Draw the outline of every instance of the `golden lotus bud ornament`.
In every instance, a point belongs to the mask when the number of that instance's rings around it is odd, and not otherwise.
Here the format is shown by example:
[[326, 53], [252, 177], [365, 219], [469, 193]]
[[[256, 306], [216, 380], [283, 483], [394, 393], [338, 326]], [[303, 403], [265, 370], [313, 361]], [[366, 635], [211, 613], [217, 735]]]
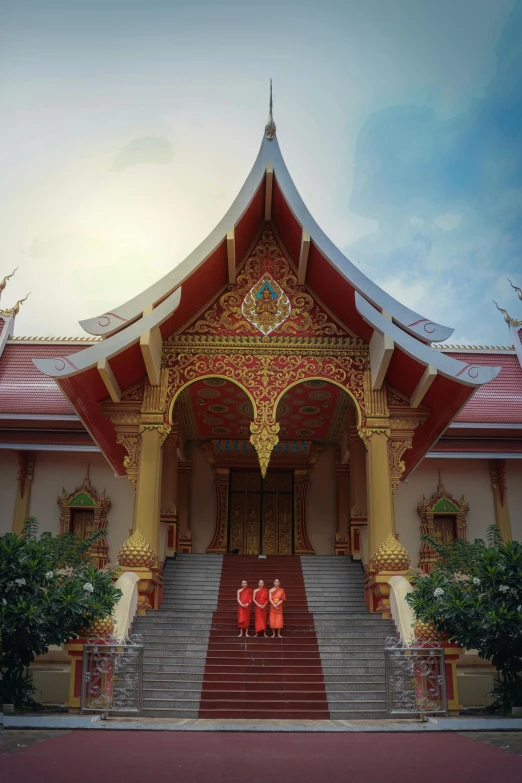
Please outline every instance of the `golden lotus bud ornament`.
[[375, 572], [386, 571], [404, 571], [408, 569], [410, 565], [410, 560], [408, 552], [404, 547], [393, 535], [389, 535], [381, 544], [372, 556], [370, 564], [370, 569]]
[[95, 620], [90, 630], [90, 634], [95, 634], [101, 637], [112, 634], [114, 630], [114, 622], [111, 616], [108, 615], [104, 618], [99, 618]]
[[118, 561], [119, 565], [131, 568], [134, 567], [142, 567], [149, 568], [153, 567], [156, 559], [156, 553], [140, 531], [135, 531], [124, 543], [120, 549], [118, 555]]

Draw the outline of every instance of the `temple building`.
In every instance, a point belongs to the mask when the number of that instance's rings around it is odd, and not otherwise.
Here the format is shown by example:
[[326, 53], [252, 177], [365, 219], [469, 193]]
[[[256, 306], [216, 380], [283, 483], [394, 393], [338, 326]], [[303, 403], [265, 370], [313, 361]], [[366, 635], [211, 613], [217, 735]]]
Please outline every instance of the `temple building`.
[[[241, 556], [282, 556], [281, 567], [291, 580], [293, 563], [301, 563], [306, 588], [308, 563], [339, 563], [316, 556], [340, 556], [360, 566], [362, 607], [372, 621], [390, 622], [390, 579], [411, 569], [428, 572], [436, 554], [420, 542], [424, 532], [446, 540], [484, 537], [488, 526], [496, 522], [505, 540], [522, 538], [522, 323], [505, 313], [507, 346], [460, 346], [448, 344], [453, 330], [411, 309], [379, 288], [337, 249], [312, 218], [295, 187], [282, 156], [271, 111], [257, 158], [233, 205], [209, 236], [180, 264], [136, 297], [80, 324], [87, 335], [79, 338], [23, 337], [14, 333], [19, 304], [0, 311], [0, 532], [20, 531], [27, 515], [37, 516], [42, 531], [87, 533], [103, 527], [105, 534], [93, 553], [100, 568], [114, 563], [139, 574], [139, 621], [158, 613], [165, 593], [164, 562], [173, 554], [216, 555], [221, 563], [246, 562]], [[10, 287], [7, 277], [0, 285], [4, 303]], [[194, 558], [194, 568], [211, 561]]]

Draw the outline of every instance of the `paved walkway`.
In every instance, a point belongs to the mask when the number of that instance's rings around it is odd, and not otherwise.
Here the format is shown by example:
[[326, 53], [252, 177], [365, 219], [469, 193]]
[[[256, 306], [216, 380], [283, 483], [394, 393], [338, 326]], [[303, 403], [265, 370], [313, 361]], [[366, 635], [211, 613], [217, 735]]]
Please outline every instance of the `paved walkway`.
[[13, 732], [6, 732], [1, 739], [7, 743], [6, 753], [0, 757], [0, 777], [7, 781], [19, 780], [27, 783], [90, 783], [94, 780], [113, 783], [161, 783], [168, 781], [179, 783], [289, 783], [373, 783], [380, 780], [390, 783], [402, 783], [409, 778], [422, 779], [423, 783], [438, 783], [442, 780], [457, 780], [461, 783], [489, 783], [493, 780], [522, 780], [522, 757], [515, 754], [521, 750], [520, 735], [511, 734], [503, 738], [504, 746], [516, 745], [515, 752], [488, 744], [492, 736], [481, 735], [479, 740], [455, 733], [409, 734], [242, 734], [181, 734], [169, 732], [112, 732], [74, 731], [69, 733], [49, 732], [42, 742], [40, 732], [16, 732], [21, 736], [15, 746]]

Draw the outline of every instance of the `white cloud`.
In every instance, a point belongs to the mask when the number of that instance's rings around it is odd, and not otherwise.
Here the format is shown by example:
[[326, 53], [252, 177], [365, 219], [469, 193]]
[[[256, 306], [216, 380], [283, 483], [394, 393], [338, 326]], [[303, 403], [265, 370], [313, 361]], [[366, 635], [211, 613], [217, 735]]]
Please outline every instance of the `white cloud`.
[[462, 221], [462, 217], [458, 214], [453, 214], [444, 214], [440, 215], [433, 220], [433, 225], [438, 228], [442, 229], [444, 231], [449, 231], [453, 230], [459, 226]]

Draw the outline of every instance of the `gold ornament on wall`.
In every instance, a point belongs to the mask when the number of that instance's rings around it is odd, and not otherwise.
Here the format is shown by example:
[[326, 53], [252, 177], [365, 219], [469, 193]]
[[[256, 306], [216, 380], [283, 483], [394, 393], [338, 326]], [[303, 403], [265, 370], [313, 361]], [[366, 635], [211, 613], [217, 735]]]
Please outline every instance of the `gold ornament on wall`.
[[245, 317], [265, 335], [268, 334], [280, 325], [289, 317], [291, 310], [291, 305], [287, 295], [269, 273], [265, 273], [260, 279], [250, 290], [243, 301], [242, 312]]
[[262, 476], [265, 477], [273, 448], [276, 446], [279, 440], [278, 433], [281, 425], [277, 422], [273, 423], [268, 423], [265, 418], [259, 425], [254, 422], [250, 424], [251, 433], [250, 441], [255, 448], [258, 455]]
[[156, 558], [156, 553], [140, 531], [135, 531], [124, 543], [120, 549], [118, 555], [118, 561], [119, 565], [130, 568], [137, 567], [141, 567], [150, 568], [154, 566]]
[[408, 552], [404, 547], [391, 533], [381, 544], [371, 558], [370, 566], [370, 570], [374, 572], [387, 571], [404, 571], [408, 569], [410, 565], [410, 558]]

